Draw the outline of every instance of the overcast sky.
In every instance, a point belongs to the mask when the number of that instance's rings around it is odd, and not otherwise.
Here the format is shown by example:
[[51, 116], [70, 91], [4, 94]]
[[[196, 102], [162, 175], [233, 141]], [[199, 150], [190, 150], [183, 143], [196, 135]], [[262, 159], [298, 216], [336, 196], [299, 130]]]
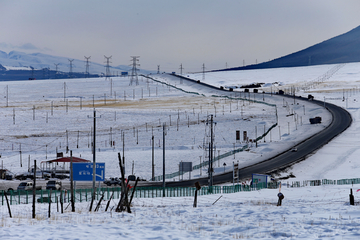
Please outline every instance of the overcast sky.
[[97, 0], [15, 0], [0, 0], [0, 50], [7, 52], [14, 50], [32, 53], [37, 52], [83, 60], [85, 56], [91, 56], [91, 62], [105, 63], [104, 55], [112, 57], [112, 66], [131, 64], [129, 56], [140, 56], [141, 69], [156, 70], [159, 64], [161, 71], [178, 71], [182, 63], [185, 72], [201, 71], [203, 63], [207, 70], [238, 66], [266, 61], [292, 53], [346, 32], [360, 25], [360, 0], [354, 0], [236, 0]]

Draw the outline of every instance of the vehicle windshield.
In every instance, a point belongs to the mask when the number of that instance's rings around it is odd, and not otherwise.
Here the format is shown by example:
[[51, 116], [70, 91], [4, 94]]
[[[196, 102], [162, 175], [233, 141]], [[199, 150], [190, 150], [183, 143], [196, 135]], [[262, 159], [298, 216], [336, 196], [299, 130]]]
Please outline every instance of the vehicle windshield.
[[48, 184], [55, 184], [57, 182], [53, 181], [48, 181]]
[[26, 182], [22, 182], [22, 184], [21, 182], [19, 186], [26, 186], [28, 184]]

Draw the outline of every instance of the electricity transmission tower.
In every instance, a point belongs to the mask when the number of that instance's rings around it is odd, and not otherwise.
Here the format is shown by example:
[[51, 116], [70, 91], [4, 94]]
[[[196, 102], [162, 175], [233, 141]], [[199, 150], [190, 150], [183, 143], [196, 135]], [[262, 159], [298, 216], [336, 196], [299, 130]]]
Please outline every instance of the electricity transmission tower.
[[109, 77], [109, 80], [111, 75], [110, 68], [110, 62], [111, 64], [110, 60], [112, 57], [113, 56], [107, 57], [104, 55], [104, 56], [106, 60], [106, 64], [105, 68], [106, 67], [105, 79], [106, 81]]
[[86, 60], [86, 64], [85, 77], [88, 78], [89, 76], [89, 58], [90, 60], [91, 56], [88, 57], [84, 56], [84, 57]]
[[61, 63], [56, 64], [54, 63], [56, 69], [55, 72], [55, 78], [57, 78], [58, 74], [58, 65]]
[[137, 69], [138, 71], [137, 67], [141, 65], [136, 62], [139, 62], [139, 57], [141, 56], [131, 56], [132, 60], [130, 61], [132, 61], [132, 65], [129, 66], [132, 66], [132, 71], [130, 80], [130, 84], [128, 85], [132, 85], [134, 81], [136, 85], [139, 85], [138, 80]]
[[34, 80], [35, 79], [34, 74], [34, 68], [33, 67], [29, 67], [31, 68], [31, 79]]
[[68, 59], [70, 63], [69, 77], [70, 78], [72, 78], [73, 71], [73, 67], [72, 63], [74, 60], [75, 59], [69, 60], [71, 59]]
[[179, 70], [180, 68], [180, 75], [182, 75], [182, 70], [184, 69], [181, 63]]
[[205, 68], [206, 70], [204, 62], [202, 68], [203, 74], [203, 76], [202, 80], [205, 80]]

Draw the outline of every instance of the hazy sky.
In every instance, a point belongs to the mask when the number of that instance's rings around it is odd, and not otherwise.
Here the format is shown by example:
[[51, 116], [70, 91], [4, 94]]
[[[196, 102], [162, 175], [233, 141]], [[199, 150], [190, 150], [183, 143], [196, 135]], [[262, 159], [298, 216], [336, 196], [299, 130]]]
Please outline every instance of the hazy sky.
[[33, 53], [38, 52], [83, 60], [85, 56], [91, 56], [91, 62], [105, 63], [104, 55], [108, 56], [112, 55], [112, 66], [131, 64], [129, 56], [140, 56], [141, 69], [156, 70], [159, 64], [161, 71], [178, 71], [182, 63], [185, 72], [201, 71], [203, 63], [207, 70], [238, 66], [260, 62], [267, 61], [300, 50], [348, 31], [360, 25], [360, 0], [216, 0], [80, 0], [0, 0], [0, 50], [7, 52], [14, 50]]

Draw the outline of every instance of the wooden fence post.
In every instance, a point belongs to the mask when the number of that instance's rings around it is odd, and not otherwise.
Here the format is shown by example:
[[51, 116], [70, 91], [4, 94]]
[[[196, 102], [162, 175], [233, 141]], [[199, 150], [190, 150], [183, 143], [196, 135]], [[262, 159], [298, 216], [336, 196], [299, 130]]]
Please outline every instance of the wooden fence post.
[[12, 218], [12, 216], [9, 202], [7, 197], [7, 193], [4, 191], [5, 198], [6, 200], [9, 213], [10, 218]]

